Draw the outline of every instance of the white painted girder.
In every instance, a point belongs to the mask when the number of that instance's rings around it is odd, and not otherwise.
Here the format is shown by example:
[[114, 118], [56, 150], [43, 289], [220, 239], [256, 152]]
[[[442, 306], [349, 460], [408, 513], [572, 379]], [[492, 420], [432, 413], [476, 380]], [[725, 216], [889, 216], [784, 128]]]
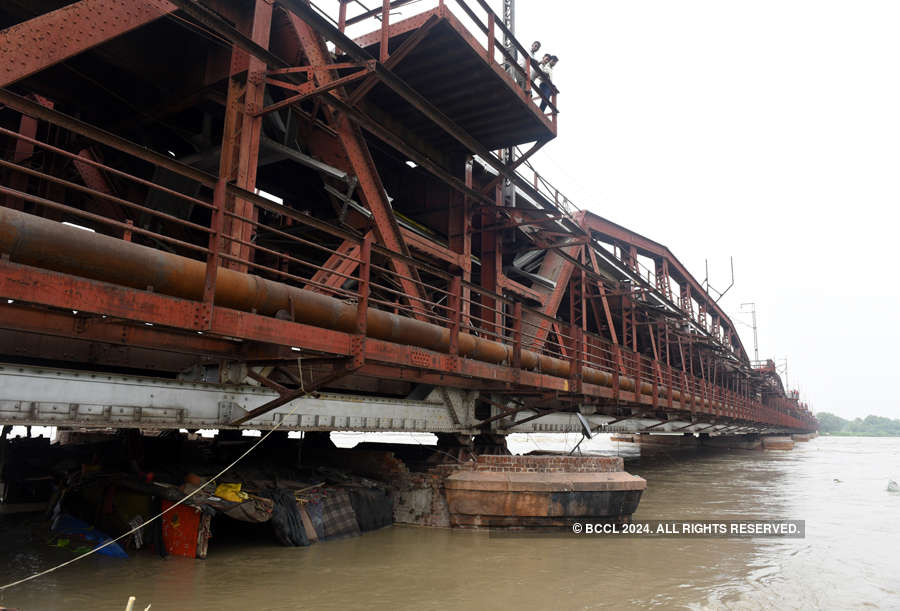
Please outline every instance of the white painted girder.
[[[278, 396], [267, 388], [187, 382], [104, 373], [71, 371], [2, 364], [0, 368], [0, 423], [20, 425], [139, 428], [229, 428], [228, 423]], [[242, 425], [242, 429], [265, 429], [284, 419], [281, 429], [289, 430], [416, 431], [440, 432], [456, 430], [445, 404], [428, 402], [323, 393], [317, 398], [309, 397], [298, 399]]]
[[[700, 432], [712, 435], [724, 434], [733, 435], [755, 432], [782, 432], [781, 427], [763, 430], [748, 426], [739, 427], [726, 423], [715, 424], [707, 422], [672, 419], [661, 424], [659, 419], [637, 417], [624, 420], [610, 416], [593, 414], [583, 416], [594, 432], [601, 433], [634, 433], [648, 430], [652, 433], [687, 433]], [[522, 425], [505, 428], [503, 432], [514, 433], [537, 432], [576, 432], [581, 430], [577, 416], [573, 413], [561, 412], [547, 415]], [[524, 420], [536, 412], [525, 410], [516, 414], [516, 420]], [[610, 425], [615, 419], [620, 421]], [[504, 423], [511, 424], [512, 420]]]
[[[105, 373], [54, 369], [0, 363], [0, 424], [100, 428], [187, 429], [216, 428], [266, 429], [283, 420], [281, 429], [294, 431], [475, 432], [474, 405], [475, 393], [447, 388], [453, 414], [439, 392], [432, 392], [425, 401], [418, 401], [329, 393], [298, 399], [236, 427], [227, 424], [278, 396], [274, 391], [263, 387], [188, 382]], [[710, 434], [737, 434], [760, 431], [748, 427], [736, 429], [733, 425], [671, 420], [662, 425], [658, 419], [634, 418], [607, 425], [616, 418], [593, 414], [584, 417], [596, 432], [639, 432], [651, 427], [654, 433], [701, 431]], [[572, 413], [554, 413], [511, 428], [512, 420], [496, 422], [496, 432], [578, 432], [582, 430], [578, 418]], [[515, 415], [520, 420], [535, 413], [526, 410]]]

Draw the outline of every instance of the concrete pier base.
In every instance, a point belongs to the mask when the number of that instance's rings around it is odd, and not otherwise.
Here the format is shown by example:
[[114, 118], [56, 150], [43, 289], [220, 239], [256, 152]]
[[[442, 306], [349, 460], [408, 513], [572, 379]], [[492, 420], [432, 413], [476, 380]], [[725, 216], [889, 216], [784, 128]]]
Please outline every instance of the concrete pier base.
[[762, 443], [763, 449], [772, 450], [791, 450], [794, 446], [794, 441], [789, 436], [766, 436], [762, 438]]
[[815, 436], [811, 432], [806, 434], [793, 434], [790, 438], [795, 442], [808, 442]]
[[755, 450], [762, 449], [762, 441], [758, 435], [722, 435], [724, 436], [704, 437], [700, 440], [703, 447], [732, 449]]
[[444, 484], [451, 525], [459, 527], [513, 527], [564, 526], [577, 519], [611, 522], [628, 521], [638, 505], [647, 480], [623, 472], [623, 459], [616, 457], [527, 456], [480, 456], [471, 469], [459, 469], [445, 480]]
[[633, 435], [634, 442], [640, 444], [641, 455], [650, 455], [657, 452], [667, 452], [689, 450], [694, 450], [700, 446], [700, 440], [692, 434], [654, 434], [643, 433]]

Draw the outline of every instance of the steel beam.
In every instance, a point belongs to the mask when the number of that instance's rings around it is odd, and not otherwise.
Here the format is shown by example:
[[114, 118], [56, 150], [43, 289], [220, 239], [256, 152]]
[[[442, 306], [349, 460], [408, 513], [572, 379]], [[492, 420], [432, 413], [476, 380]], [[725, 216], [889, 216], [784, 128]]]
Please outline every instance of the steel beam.
[[524, 314], [524, 320], [528, 326], [528, 334], [532, 336], [526, 340], [526, 345], [539, 349], [545, 340], [550, 329], [551, 321], [547, 317], [551, 319], [555, 318], [558, 310], [569, 284], [569, 280], [575, 265], [574, 257], [581, 248], [582, 244], [561, 248], [568, 258], [564, 257], [555, 250], [548, 250], [545, 255], [538, 274], [556, 283], [552, 290], [536, 284], [534, 289], [543, 295], [543, 305], [540, 312], [546, 317], [542, 317], [529, 313]]
[[195, 428], [234, 428], [251, 429], [268, 428], [279, 422], [283, 430], [418, 431], [437, 432], [459, 430], [452, 421], [443, 402], [428, 402], [322, 393], [318, 398], [308, 397], [294, 399], [277, 408], [236, 425], [234, 421], [245, 417], [255, 409], [275, 399], [278, 395], [268, 388], [183, 382], [96, 372], [72, 371], [15, 365], [0, 365], [0, 423], [16, 425], [70, 426], [106, 428], [119, 427], [150, 429]]
[[175, 10], [175, 6], [165, 0], [142, 0], [138, 2], [123, 2], [119, 0], [81, 0], [74, 3], [7, 28], [0, 32], [0, 87], [4, 87], [157, 19]]
[[[390, 250], [409, 256], [409, 252], [376, 167], [359, 127], [343, 116], [336, 116], [332, 126], [339, 135], [341, 144], [358, 181], [358, 186], [363, 202], [372, 213], [378, 241]], [[293, 14], [288, 14], [290, 22], [295, 30], [306, 57], [312, 65], [325, 67], [332, 62], [330, 56], [321, 39], [306, 23]], [[393, 257], [389, 262], [398, 275], [398, 279], [406, 295], [413, 298], [406, 298], [417, 319], [425, 320], [423, 302], [426, 297], [419, 281], [416, 269]], [[314, 73], [314, 78], [320, 86], [327, 84], [336, 79], [329, 69]], [[337, 90], [342, 97], [344, 92]]]
[[[726, 331], [734, 328], [732, 321], [708, 294], [667, 247], [608, 220], [588, 212], [581, 223], [583, 227], [625, 247], [629, 253], [629, 259], [634, 252], [664, 262], [664, 272], [658, 274], [655, 285], [663, 285], [659, 292], [665, 296], [669, 277], [675, 274], [676, 281], [682, 288], [682, 302], [674, 304], [690, 315], [690, 310], [686, 306], [683, 296], [685, 292], [703, 304], [705, 308], [719, 316], [723, 327]], [[746, 361], [747, 355], [738, 337], [737, 344], [734, 348], [737, 355]], [[671, 288], [667, 297], [671, 300]]]
[[[89, 428], [136, 427], [145, 429], [198, 428], [233, 428], [252, 429], [267, 428], [278, 423], [283, 430], [307, 430], [469, 432], [473, 429], [466, 420], [455, 424], [444, 401], [416, 401], [324, 393], [318, 396], [294, 399], [269, 412], [236, 425], [231, 423], [279, 396], [271, 389], [260, 387], [187, 382], [86, 371], [74, 371], [18, 365], [0, 364], [0, 424], [12, 425], [76, 426]], [[533, 411], [528, 421], [511, 428], [509, 432], [577, 432], [581, 423], [570, 413], [546, 413]], [[446, 389], [453, 403], [468, 411], [473, 396], [454, 389]], [[593, 428], [601, 428], [613, 421], [610, 416], [586, 415], [586, 419]], [[623, 430], [638, 431], [655, 422], [637, 419]], [[766, 427], [765, 432], [786, 432], [785, 427]], [[684, 425], [682, 421], [669, 421], [670, 426]], [[719, 426], [726, 431], [727, 425], [712, 425], [707, 430]]]
[[[541, 195], [470, 135], [380, 62], [375, 65], [375, 73], [384, 83], [467, 148], [481, 157], [499, 173], [504, 175], [520, 188], [540, 201], [546, 200]], [[308, 5], [298, 0], [280, 0], [279, 4], [286, 8], [293, 23], [302, 23], [333, 43], [356, 61], [367, 62], [374, 59], [351, 39], [346, 36]], [[289, 67], [286, 62], [239, 33], [219, 16], [201, 4], [187, 0], [173, 0], [178, 6], [205, 19], [205, 23], [217, 32], [267, 63], [270, 67], [277, 68]]]

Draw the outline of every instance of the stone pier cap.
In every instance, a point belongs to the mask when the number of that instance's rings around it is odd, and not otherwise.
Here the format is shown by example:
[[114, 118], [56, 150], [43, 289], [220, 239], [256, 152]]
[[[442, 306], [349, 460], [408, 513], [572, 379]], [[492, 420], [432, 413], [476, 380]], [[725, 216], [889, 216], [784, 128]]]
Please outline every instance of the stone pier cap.
[[469, 490], [523, 492], [550, 492], [554, 493], [569, 492], [645, 490], [648, 483], [643, 478], [623, 472], [605, 473], [521, 472], [465, 471], [451, 475], [445, 482], [445, 488], [449, 490]]
[[451, 525], [463, 527], [507, 527], [562, 526], [572, 519], [587, 518], [618, 522], [628, 520], [637, 507], [642, 493], [647, 484], [645, 479], [623, 472], [624, 462], [620, 457], [526, 456], [480, 456], [475, 463], [448, 476], [444, 482]]

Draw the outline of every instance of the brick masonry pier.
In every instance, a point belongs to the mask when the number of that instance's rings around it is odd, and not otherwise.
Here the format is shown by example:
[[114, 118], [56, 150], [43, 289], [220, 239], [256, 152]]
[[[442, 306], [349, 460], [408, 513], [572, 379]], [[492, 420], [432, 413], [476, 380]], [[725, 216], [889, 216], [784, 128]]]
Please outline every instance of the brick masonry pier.
[[582, 519], [617, 522], [627, 521], [636, 509], [646, 484], [645, 479], [625, 473], [623, 459], [619, 457], [532, 455], [526, 456], [480, 455], [474, 461], [458, 464], [446, 464], [433, 467], [426, 473], [411, 473], [397, 481], [394, 497], [394, 513], [396, 522], [443, 527], [518, 527], [567, 525], [571, 520]]

